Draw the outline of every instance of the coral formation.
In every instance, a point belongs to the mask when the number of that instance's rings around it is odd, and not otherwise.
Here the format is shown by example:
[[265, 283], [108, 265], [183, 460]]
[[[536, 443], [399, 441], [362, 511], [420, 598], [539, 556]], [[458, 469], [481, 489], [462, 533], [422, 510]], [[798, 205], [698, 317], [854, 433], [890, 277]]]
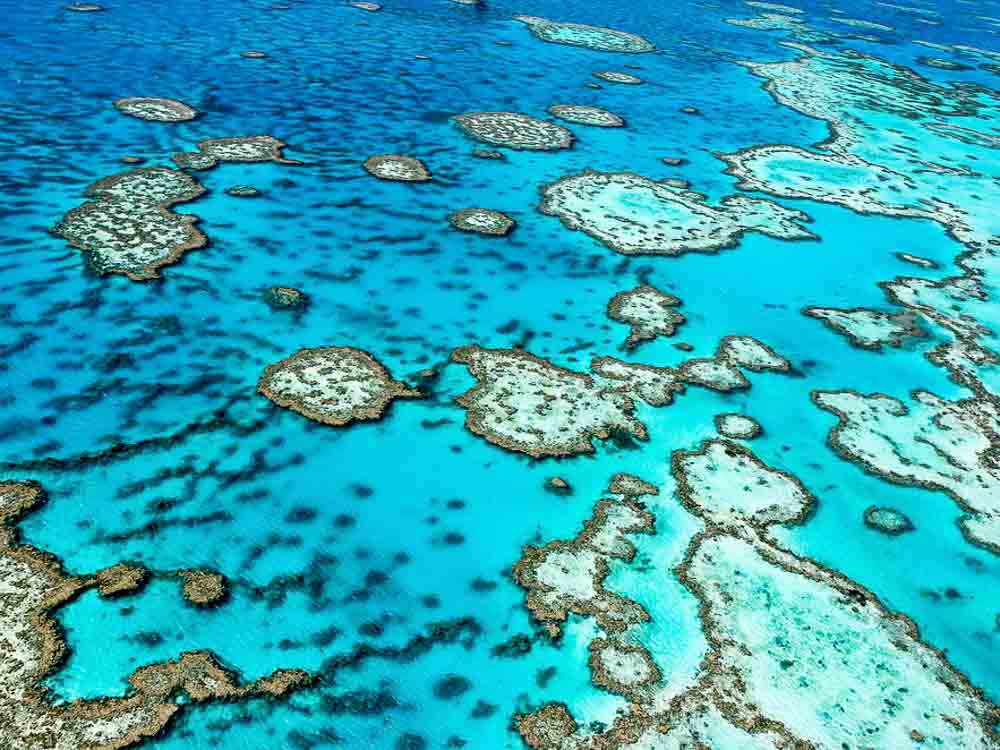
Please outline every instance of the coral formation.
[[592, 74], [596, 77], [608, 82], [618, 83], [630, 85], [637, 85], [644, 82], [642, 78], [631, 74], [619, 71], [599, 71]]
[[314, 421], [333, 426], [344, 426], [356, 421], [380, 419], [391, 402], [398, 398], [420, 398], [420, 393], [393, 379], [385, 368], [371, 355], [361, 350], [347, 347], [325, 347], [300, 350], [292, 356], [266, 368], [258, 383], [258, 391], [279, 406], [293, 410]]
[[[602, 688], [625, 695], [630, 704], [605, 731], [583, 732], [566, 705], [553, 703], [514, 718], [520, 735], [533, 750], [600, 750], [611, 748], [741, 747], [746, 748], [921, 747], [925, 743], [968, 749], [998, 746], [995, 725], [1000, 710], [949, 664], [943, 654], [923, 642], [911, 620], [887, 610], [873, 593], [828, 568], [785, 549], [770, 535], [770, 526], [805, 522], [815, 500], [795, 477], [764, 464], [752, 452], [726, 441], [706, 441], [697, 451], [676, 451], [671, 460], [681, 502], [706, 525], [694, 536], [676, 575], [697, 600], [708, 651], [695, 680], [665, 701], [593, 670], [594, 652], [607, 648], [599, 636], [591, 647], [592, 679]], [[611, 601], [617, 610], [628, 608], [620, 596], [602, 588], [594, 599], [594, 578], [588, 578], [579, 541], [551, 543], [546, 549], [566, 557], [553, 563], [545, 587], [534, 577], [519, 577], [532, 613], [558, 621], [566, 610], [595, 616], [599, 627], [619, 639], [629, 630], [603, 615]], [[655, 653], [635, 644], [621, 661], [620, 673], [637, 681], [655, 667]], [[538, 569], [537, 550], [529, 547], [526, 558]], [[580, 599], [599, 605], [580, 607]]]
[[44, 502], [44, 494], [37, 484], [22, 482], [0, 483], [0, 630], [0, 746], [7, 748], [48, 748], [52, 750], [117, 750], [138, 744], [160, 733], [187, 705], [216, 701], [236, 701], [269, 696], [280, 697], [313, 681], [309, 674], [301, 670], [279, 670], [255, 682], [243, 684], [208, 651], [185, 652], [176, 660], [147, 665], [136, 670], [128, 679], [128, 692], [122, 697], [81, 700], [56, 705], [50, 702], [42, 682], [59, 668], [67, 653], [66, 641], [53, 613], [88, 589], [107, 586], [118, 574], [84, 577], [67, 575], [54, 557], [19, 541], [15, 525]]
[[182, 591], [184, 600], [195, 606], [202, 607], [214, 606], [226, 599], [229, 592], [228, 583], [224, 576], [216, 572], [202, 569], [186, 569], [176, 572], [183, 582]]
[[996, 467], [995, 452], [1000, 442], [1000, 410], [992, 400], [980, 396], [950, 402], [925, 391], [914, 391], [911, 405], [882, 394], [865, 395], [852, 391], [814, 391], [812, 397], [817, 406], [835, 414], [839, 421], [828, 437], [829, 445], [842, 456], [861, 465], [870, 473], [897, 484], [922, 487], [946, 492], [967, 512], [958, 522], [967, 539], [1000, 554], [1000, 470]]
[[756, 420], [744, 415], [731, 413], [717, 415], [714, 419], [715, 428], [722, 436], [733, 439], [752, 439], [762, 434], [762, 428]]
[[568, 129], [560, 125], [519, 113], [499, 111], [501, 112], [470, 112], [454, 116], [452, 120], [461, 131], [475, 139], [492, 145], [521, 150], [557, 150], [567, 148], [573, 145], [573, 135]]
[[467, 208], [452, 213], [449, 217], [449, 223], [458, 230], [492, 236], [506, 236], [515, 226], [515, 221], [502, 212], [480, 208]]
[[639, 35], [608, 28], [575, 23], [551, 21], [537, 16], [515, 16], [515, 20], [527, 25], [532, 34], [547, 42], [577, 46], [597, 51], [610, 52], [641, 53], [654, 51], [655, 45]]
[[283, 156], [283, 150], [287, 144], [280, 140], [268, 135], [259, 135], [205, 140], [197, 144], [198, 151], [175, 153], [172, 158], [176, 165], [182, 168], [201, 170], [213, 168], [221, 162], [242, 163], [251, 163], [272, 161], [283, 165], [301, 165], [301, 161], [288, 159]]
[[631, 326], [631, 331], [625, 342], [625, 349], [631, 349], [643, 342], [652, 340], [659, 336], [669, 337], [673, 335], [677, 327], [685, 322], [685, 317], [673, 309], [682, 302], [676, 297], [660, 291], [649, 285], [642, 285], [632, 290], [616, 294], [607, 304], [607, 316], [611, 319]]
[[615, 173], [586, 171], [562, 178], [543, 187], [540, 211], [559, 218], [567, 228], [582, 231], [617, 252], [628, 255], [679, 255], [686, 252], [712, 252], [736, 246], [745, 232], [757, 232], [785, 240], [816, 239], [802, 224], [810, 219], [802, 212], [786, 208], [770, 201], [737, 195], [725, 197], [716, 208], [689, 192], [675, 189], [631, 172]]
[[917, 323], [913, 312], [887, 313], [882, 311], [863, 308], [843, 309], [816, 307], [803, 308], [803, 314], [821, 320], [831, 329], [847, 337], [853, 346], [878, 351], [884, 346], [899, 347], [908, 339], [927, 337], [927, 332]]
[[558, 118], [574, 123], [600, 127], [624, 127], [625, 121], [619, 116], [609, 111], [597, 107], [581, 105], [565, 104], [554, 104], [547, 109], [548, 113]]
[[382, 180], [409, 182], [424, 182], [432, 180], [432, 175], [423, 162], [413, 157], [390, 154], [369, 157], [363, 164], [364, 169], [370, 174]]
[[190, 121], [199, 116], [198, 111], [178, 100], [162, 98], [134, 97], [117, 99], [113, 105], [122, 113], [140, 119], [149, 121], [169, 123]]
[[93, 199], [69, 211], [51, 231], [75, 247], [88, 253], [94, 268], [100, 273], [121, 273], [138, 282], [158, 277], [158, 269], [175, 262], [188, 250], [204, 247], [208, 239], [194, 226], [199, 220], [197, 216], [177, 214], [169, 209], [175, 204], [192, 200], [204, 193], [202, 185], [185, 173], [160, 167], [138, 169], [104, 178], [88, 187], [84, 194]]
[[309, 305], [309, 300], [308, 295], [295, 287], [276, 286], [268, 289], [265, 296], [267, 302], [273, 309], [301, 309]]
[[630, 625], [647, 621], [650, 616], [640, 605], [607, 590], [604, 585], [611, 559], [631, 561], [635, 554], [635, 548], [626, 535], [654, 533], [654, 520], [639, 498], [645, 494], [658, 494], [657, 488], [632, 475], [616, 475], [608, 492], [616, 496], [600, 500], [580, 533], [571, 540], [551, 542], [542, 547], [526, 546], [513, 569], [514, 579], [526, 592], [526, 607], [553, 639], [561, 634], [563, 624], [570, 613], [594, 616], [608, 635], [622, 634]]
[[863, 517], [866, 526], [887, 535], [894, 536], [912, 531], [915, 527], [910, 519], [896, 508], [875, 506], [868, 507], [864, 512]]
[[592, 439], [607, 439], [615, 431], [640, 439], [646, 439], [646, 429], [634, 416], [634, 402], [621, 388], [601, 386], [588, 375], [564, 369], [523, 351], [514, 349], [485, 349], [478, 346], [468, 346], [456, 350], [451, 354], [452, 361], [465, 364], [478, 384], [458, 398], [458, 403], [467, 410], [466, 427], [494, 444], [535, 457], [562, 456], [593, 452]]

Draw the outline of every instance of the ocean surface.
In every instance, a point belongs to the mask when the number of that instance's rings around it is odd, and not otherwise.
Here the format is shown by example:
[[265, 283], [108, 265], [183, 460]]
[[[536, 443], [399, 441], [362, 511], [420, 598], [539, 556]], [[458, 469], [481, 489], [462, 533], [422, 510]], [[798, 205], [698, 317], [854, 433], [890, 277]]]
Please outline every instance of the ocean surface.
[[[720, 438], [714, 418], [727, 412], [751, 416], [764, 432], [740, 443], [768, 466], [794, 476], [816, 499], [806, 520], [773, 531], [783, 548], [849, 579], [916, 624], [920, 639], [993, 705], [1000, 703], [1000, 544], [962, 529], [965, 514], [1000, 512], [1000, 494], [963, 495], [962, 485], [996, 473], [1000, 440], [988, 415], [1000, 392], [995, 355], [950, 368], [926, 356], [951, 341], [976, 339], [984, 352], [996, 351], [1000, 233], [1000, 4], [988, 0], [788, 1], [792, 7], [725, 1], [382, 0], [377, 12], [337, 0], [101, 0], [102, 10], [82, 12], [43, 0], [3, 4], [0, 42], [0, 479], [38, 482], [48, 501], [19, 522], [20, 543], [57, 557], [68, 575], [85, 576], [127, 560], [152, 571], [141, 591], [111, 600], [90, 587], [54, 610], [68, 653], [34, 685], [52, 705], [130, 695], [129, 676], [139, 667], [207, 649], [243, 683], [282, 669], [304, 669], [314, 681], [286, 696], [193, 702], [141, 745], [161, 749], [525, 747], [517, 719], [549, 703], [565, 704], [584, 734], [604, 732], [631, 700], [593, 679], [587, 651], [599, 627], [584, 612], [572, 614], [553, 640], [526, 606], [526, 589], [511, 572], [526, 547], [577, 537], [615, 473], [630, 473], [660, 488], [642, 501], [655, 518], [655, 533], [635, 535], [635, 559], [613, 561], [605, 585], [649, 612], [627, 635], [650, 654], [672, 695], [699, 678], [708, 647], [698, 597], [676, 572], [704, 521], [679, 499], [671, 455]], [[558, 367], [585, 373], [599, 356], [673, 369], [691, 357], [710, 357], [729, 334], [754, 337], [791, 363], [787, 372], [745, 372], [751, 387], [727, 392], [691, 385], [664, 408], [633, 399], [648, 440], [590, 435], [594, 451], [540, 459], [491, 442], [464, 425], [470, 409], [455, 401], [477, 382], [450, 354], [460, 346], [523, 350]], [[207, 241], [140, 281], [112, 271], [54, 230], [97, 180], [141, 166], [179, 169], [170, 157], [207, 140], [260, 135], [283, 140], [285, 162], [226, 162], [189, 173], [206, 192], [169, 210], [196, 217]], [[658, 207], [636, 192], [570, 220], [539, 210], [545, 186], [586, 171], [635, 174], [712, 207], [737, 194], [800, 211], [810, 239], [784, 239], [744, 226], [709, 251], [619, 253], [598, 232], [629, 231], [617, 214], [655, 220]], [[952, 402], [975, 398], [968, 424], [986, 436], [960, 460], [923, 456], [948, 481], [915, 478], [832, 445], [838, 415], [816, 404], [814, 391], [882, 393], [916, 409], [914, 390]], [[272, 402], [257, 390], [264, 368], [315, 346], [362, 349], [424, 397], [398, 399], [378, 418], [333, 427]], [[967, 273], [958, 258], [973, 253], [978, 291], [906, 312], [924, 333], [866, 348], [802, 310], [811, 307], [905, 313], [879, 284], [906, 277], [943, 283]], [[475, 140], [451, 118], [477, 111], [520, 113], [569, 128], [576, 142], [560, 150], [522, 150]], [[686, 321], [673, 333], [624, 350], [628, 326], [607, 317], [608, 300], [643, 283], [675, 296]], [[547, 41], [517, 15], [641, 34], [656, 49], [632, 53]], [[113, 104], [122, 97], [166, 97], [198, 110], [195, 120], [160, 123], [126, 115]], [[174, 570], [216, 570], [228, 583], [226, 600], [207, 608], [185, 603]], [[422, 183], [378, 179], [362, 167], [367, 158], [387, 153], [415, 157], [434, 177]], [[448, 215], [471, 206], [501, 211], [517, 223], [505, 238], [458, 231]], [[546, 110], [556, 102], [599, 107], [623, 118], [624, 127], [598, 127], [555, 119]], [[912, 531], [890, 535], [864, 524], [870, 506], [891, 507], [910, 519]], [[301, 289], [309, 305], [287, 308], [267, 304], [271, 287]], [[851, 130], [835, 163], [813, 158], [840, 126]], [[628, 72], [640, 85], [602, 80], [598, 71]], [[256, 187], [256, 198], [229, 195], [235, 185]], [[497, 150], [503, 159], [476, 158], [474, 149]], [[557, 492], [547, 482], [558, 475], [571, 489]]]

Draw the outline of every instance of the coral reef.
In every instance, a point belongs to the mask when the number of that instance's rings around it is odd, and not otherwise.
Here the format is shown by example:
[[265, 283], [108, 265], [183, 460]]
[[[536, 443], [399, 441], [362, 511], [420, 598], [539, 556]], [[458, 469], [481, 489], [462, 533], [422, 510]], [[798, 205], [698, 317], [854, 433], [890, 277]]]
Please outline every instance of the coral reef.
[[66, 655], [67, 645], [53, 612], [90, 588], [108, 586], [123, 571], [89, 577], [69, 576], [55, 558], [31, 546], [19, 543], [15, 524], [45, 501], [41, 488], [31, 482], [0, 482], [0, 649], [0, 746], [7, 748], [47, 748], [51, 750], [114, 750], [134, 746], [160, 733], [186, 706], [213, 701], [235, 701], [266, 697], [279, 697], [311, 683], [311, 675], [301, 670], [279, 670], [253, 683], [239, 684], [236, 675], [224, 668], [210, 652], [185, 652], [177, 660], [143, 666], [130, 675], [128, 692], [124, 696], [50, 704], [42, 682], [59, 668]]
[[756, 420], [744, 415], [732, 413], [716, 415], [714, 422], [716, 429], [722, 436], [733, 439], [752, 439], [762, 434], [762, 428]]
[[[520, 735], [533, 750], [602, 750], [613, 748], [741, 747], [745, 748], [922, 747], [924, 743], [971, 749], [997, 746], [996, 724], [1000, 710], [949, 664], [943, 654], [922, 641], [912, 621], [887, 610], [871, 592], [837, 573], [785, 549], [769, 533], [774, 524], [800, 524], [808, 518], [815, 500], [796, 478], [764, 464], [749, 450], [725, 441], [706, 441], [697, 451], [676, 451], [671, 460], [681, 502], [706, 525], [695, 535], [677, 572], [678, 579], [696, 597], [708, 649], [695, 680], [662, 702], [627, 681], [617, 681], [594, 669], [594, 652], [607, 648], [600, 636], [590, 648], [594, 684], [627, 697], [629, 705], [608, 730], [583, 732], [566, 705], [554, 703], [514, 718]], [[611, 623], [615, 638], [626, 632], [614, 619], [601, 618], [610, 601], [618, 609], [627, 608], [622, 596], [600, 589], [601, 605], [581, 607], [578, 601], [594, 602], [594, 578], [588, 579], [578, 541], [550, 543], [551, 553], [568, 556], [552, 565], [546, 588], [536, 578], [520, 577], [531, 613], [558, 621], [564, 610], [595, 616], [602, 630]], [[621, 660], [620, 673], [637, 681], [655, 667], [655, 654], [635, 644]], [[536, 548], [528, 548], [526, 557], [538, 568]]]
[[619, 388], [602, 386], [589, 376], [561, 368], [521, 350], [511, 349], [485, 349], [475, 345], [457, 349], [451, 354], [452, 361], [465, 364], [478, 384], [458, 398], [458, 403], [467, 410], [466, 427], [494, 444], [535, 457], [562, 456], [593, 452], [592, 439], [605, 439], [618, 432], [640, 439], [646, 439], [646, 429], [634, 416], [633, 400]]
[[597, 107], [581, 105], [565, 104], [554, 104], [547, 109], [548, 113], [558, 118], [574, 123], [599, 127], [605, 127], [616, 128], [625, 126], [625, 121], [619, 116], [609, 111]]
[[882, 394], [863, 395], [854, 391], [814, 391], [811, 396], [816, 405], [836, 415], [839, 421], [828, 437], [829, 445], [842, 456], [863, 466], [867, 472], [897, 484], [922, 487], [947, 492], [967, 513], [958, 523], [968, 540], [1000, 554], [1000, 470], [996, 465], [995, 453], [1000, 442], [1000, 410], [992, 400], [980, 397], [949, 402], [925, 391], [914, 391], [912, 405]]
[[228, 583], [224, 576], [216, 572], [202, 569], [185, 569], [177, 572], [178, 577], [183, 581], [182, 594], [185, 601], [195, 606], [206, 607], [217, 605], [227, 598], [229, 592]]
[[649, 285], [642, 285], [632, 290], [616, 294], [607, 304], [607, 316], [611, 319], [628, 325], [632, 328], [625, 342], [625, 349], [631, 349], [643, 342], [652, 340], [659, 336], [669, 337], [673, 335], [677, 327], [687, 320], [673, 308], [682, 303], [677, 297], [663, 292]]
[[170, 123], [190, 121], [199, 116], [198, 111], [178, 100], [161, 98], [130, 97], [116, 100], [113, 105], [122, 113], [140, 119], [156, 122]]
[[283, 141], [268, 135], [259, 135], [205, 140], [197, 143], [198, 151], [175, 153], [172, 158], [176, 165], [182, 168], [197, 170], [211, 169], [221, 162], [241, 163], [272, 162], [287, 165], [300, 165], [302, 162], [285, 158], [282, 150], [287, 146]]
[[475, 139], [492, 145], [522, 150], [557, 150], [567, 148], [573, 145], [573, 135], [568, 129], [560, 125], [514, 112], [468, 112], [451, 118], [457, 127], [467, 135]]
[[376, 155], [368, 158], [363, 164], [364, 169], [370, 174], [382, 180], [409, 182], [424, 182], [432, 180], [432, 175], [423, 162], [413, 157], [398, 155]]
[[608, 82], [632, 85], [636, 85], [644, 83], [643, 79], [635, 75], [619, 71], [598, 71], [593, 74], [595, 77]]
[[864, 512], [863, 517], [866, 526], [887, 535], [894, 536], [912, 531], [915, 527], [910, 519], [896, 508], [875, 506], [868, 507]]
[[420, 398], [418, 392], [393, 379], [382, 365], [367, 352], [349, 347], [325, 347], [300, 350], [292, 356], [266, 368], [258, 383], [258, 391], [279, 406], [293, 410], [314, 421], [333, 426], [344, 426], [356, 421], [375, 420], [380, 419], [391, 402], [398, 398]]
[[816, 239], [802, 224], [810, 219], [801, 212], [785, 208], [770, 201], [737, 195], [724, 198], [715, 208], [694, 194], [667, 186], [631, 172], [615, 173], [586, 171], [557, 180], [543, 187], [540, 212], [559, 218], [567, 228], [582, 231], [617, 252], [628, 255], [679, 255], [686, 252], [710, 252], [735, 247], [745, 232], [758, 232], [777, 238], [791, 240]]
[[196, 227], [198, 216], [177, 214], [169, 209], [175, 204], [190, 201], [205, 193], [202, 185], [185, 173], [160, 167], [138, 169], [104, 178], [88, 187], [84, 195], [93, 199], [69, 211], [51, 231], [75, 247], [88, 253], [95, 270], [100, 273], [121, 273], [133, 280], [140, 281], [156, 278], [161, 267], [174, 263], [187, 251], [203, 247], [208, 239]]
[[816, 307], [803, 308], [803, 314], [820, 320], [831, 329], [847, 337], [851, 344], [858, 347], [876, 351], [881, 350], [883, 346], [900, 347], [906, 340], [914, 338], [925, 338], [928, 334], [916, 321], [916, 316], [913, 312], [887, 313], [882, 311], [863, 308], [843, 309]]
[[480, 208], [467, 208], [452, 213], [449, 217], [450, 224], [455, 228], [463, 231], [498, 237], [506, 236], [515, 226], [515, 221], [502, 212]]
[[547, 42], [576, 46], [598, 51], [609, 52], [641, 53], [654, 51], [655, 45], [639, 35], [608, 28], [568, 22], [558, 22], [535, 16], [515, 16], [515, 20], [527, 25], [532, 34]]

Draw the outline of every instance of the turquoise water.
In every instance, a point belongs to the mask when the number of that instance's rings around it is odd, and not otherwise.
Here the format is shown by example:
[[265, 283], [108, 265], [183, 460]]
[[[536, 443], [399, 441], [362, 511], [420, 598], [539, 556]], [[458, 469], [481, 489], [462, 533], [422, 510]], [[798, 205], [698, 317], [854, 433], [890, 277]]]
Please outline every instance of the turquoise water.
[[[555, 644], [533, 623], [509, 571], [526, 544], [574, 537], [614, 473], [631, 472], [662, 487], [651, 505], [659, 533], [638, 539], [640, 564], [614, 566], [607, 586], [640, 601], [653, 617], [634, 637], [651, 649], [667, 681], [692, 679], [704, 649], [696, 602], [671, 574], [699, 523], [674, 499], [669, 454], [715, 436], [714, 415], [748, 413], [765, 428], [751, 448], [767, 463], [795, 474], [819, 499], [809, 523], [777, 533], [789, 547], [851, 577], [917, 623], [922, 634], [995, 703], [1000, 701], [1000, 560], [959, 533], [960, 508], [941, 492], [887, 483], [838, 456], [825, 443], [836, 418], [810, 403], [811, 390], [852, 389], [900, 397], [920, 388], [952, 400], [970, 393], [923, 356], [949, 337], [941, 330], [879, 353], [861, 350], [799, 310], [810, 305], [894, 310], [877, 284], [903, 275], [939, 280], [955, 274], [962, 245], [933, 220], [866, 214], [807, 197], [775, 199], [808, 214], [818, 241], [785, 241], [750, 233], [733, 249], [669, 257], [621, 255], [537, 210], [541, 186], [585, 169], [685, 179], [713, 205], [738, 189], [717, 155], [771, 143], [808, 149], [828, 136], [828, 125], [775, 101], [741, 62], [794, 60], [787, 35], [726, 24], [760, 12], [741, 3], [486, 0], [475, 7], [442, 0], [389, 0], [374, 14], [337, 2], [294, 0], [282, 11], [265, 1], [107, 2], [104, 12], [73, 13], [50, 1], [7, 6], [0, 38], [1, 185], [0, 470], [4, 479], [37, 479], [50, 502], [22, 523], [23, 538], [82, 575], [127, 559], [160, 571], [207, 566], [229, 578], [232, 597], [215, 610], [192, 609], [164, 573], [138, 595], [110, 602], [89, 591], [58, 611], [71, 655], [47, 681], [55, 701], [123, 695], [135, 668], [204, 647], [249, 681], [290, 666], [321, 674], [320, 684], [284, 700], [202, 706], [186, 711], [150, 748], [403, 747], [410, 734], [437, 748], [458, 737], [477, 748], [522, 747], [510, 717], [553, 700], [567, 703], [580, 721], [610, 721], [624, 700], [592, 685], [586, 659], [593, 623], [575, 619]], [[631, 446], [599, 441], [591, 455], [539, 462], [492, 445], [463, 428], [465, 413], [453, 400], [475, 381], [447, 357], [458, 346], [521, 347], [558, 365], [582, 371], [603, 354], [666, 367], [712, 352], [729, 333], [758, 337], [794, 364], [793, 375], [750, 374], [751, 389], [726, 395], [693, 387], [668, 408], [638, 407], [651, 439]], [[147, 283], [96, 273], [82, 254], [48, 231], [97, 179], [123, 171], [125, 154], [158, 166], [204, 139], [267, 133], [290, 144], [284, 154], [305, 164], [226, 164], [194, 174], [208, 192], [176, 211], [199, 216], [209, 241]], [[972, 20], [962, 3], [936, 3], [933, 26], [918, 13], [852, 0], [843, 13], [894, 27], [887, 33], [837, 24], [830, 3], [798, 3], [821, 51], [853, 49], [914, 70], [938, 86], [962, 82], [983, 108], [947, 120], [998, 137], [998, 24]], [[367, 350], [404, 382], [427, 367], [445, 367], [425, 400], [397, 402], [379, 422], [331, 428], [278, 408], [254, 392], [263, 368], [303, 347], [349, 346]], [[505, 160], [478, 159], [449, 116], [475, 110], [511, 110], [539, 117], [555, 102], [602, 106], [626, 119], [625, 129], [573, 127], [575, 147], [554, 153], [505, 150]], [[921, 130], [935, 162], [971, 165], [976, 177], [922, 180], [915, 197], [960, 202], [997, 238], [997, 146], [970, 145]], [[687, 322], [676, 335], [620, 352], [628, 328], [605, 317], [610, 297], [644, 282], [680, 297]], [[630, 55], [545, 43], [512, 16], [533, 15], [639, 32], [658, 47], [654, 53]], [[203, 113], [190, 123], [164, 124], [122, 116], [111, 104], [121, 96], [176, 97]], [[378, 181], [360, 169], [365, 158], [389, 152], [419, 157], [436, 177], [426, 185]], [[509, 238], [487, 238], [452, 230], [447, 214], [474, 205], [503, 211], [518, 222]], [[863, 526], [862, 511], [871, 504], [896, 506], [914, 520], [915, 532], [890, 538]], [[886, 137], [858, 151], [872, 161], [901, 143], [919, 153], [924, 144], [891, 135], [901, 115], [865, 115]], [[270, 286], [299, 287], [312, 301], [304, 311], [272, 310], [263, 300]], [[989, 298], [964, 302], [962, 311], [993, 327], [1000, 314]], [[644, 78], [643, 86], [595, 84], [598, 70], [623, 70]], [[516, 635], [528, 636], [529, 652], [502, 658], [493, 650]], [[919, 65], [921, 55], [962, 61], [962, 72]], [[831, 186], [857, 183], [857, 172], [818, 172]], [[233, 198], [224, 189], [244, 183], [263, 192], [255, 199]], [[923, 269], [896, 258], [899, 251], [934, 260], [938, 269]], [[928, 48], [916, 41], [993, 50], [993, 55]], [[457, 674], [464, 689], [449, 697], [434, 686]], [[554, 474], [574, 489], [563, 497], [544, 488]], [[975, 14], [996, 19], [1000, 5], [981, 1]]]

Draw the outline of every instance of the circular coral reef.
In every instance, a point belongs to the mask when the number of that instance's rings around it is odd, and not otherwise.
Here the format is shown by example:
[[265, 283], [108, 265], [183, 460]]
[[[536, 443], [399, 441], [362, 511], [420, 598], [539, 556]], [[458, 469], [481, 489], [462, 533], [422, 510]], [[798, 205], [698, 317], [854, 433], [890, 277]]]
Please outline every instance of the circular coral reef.
[[291, 357], [267, 367], [258, 384], [258, 391], [279, 406], [291, 409], [314, 421], [333, 426], [343, 426], [356, 421], [380, 419], [391, 402], [397, 398], [419, 398], [420, 394], [392, 378], [384, 367], [371, 355], [361, 350], [347, 347], [325, 347], [301, 350]]
[[457, 211], [449, 216], [449, 223], [458, 230], [492, 236], [506, 236], [515, 226], [515, 221], [502, 212], [480, 208], [469, 208]]
[[383, 180], [407, 182], [424, 182], [432, 180], [432, 175], [423, 162], [413, 157], [391, 154], [372, 156], [364, 162], [363, 167], [371, 175]]
[[762, 434], [762, 429], [757, 421], [744, 415], [734, 413], [718, 414], [714, 419], [716, 430], [725, 437], [736, 439], [752, 439]]
[[182, 592], [185, 601], [197, 607], [211, 607], [219, 604], [227, 598], [229, 592], [228, 583], [223, 575], [213, 571], [198, 569], [179, 570], [177, 574], [183, 581]]

